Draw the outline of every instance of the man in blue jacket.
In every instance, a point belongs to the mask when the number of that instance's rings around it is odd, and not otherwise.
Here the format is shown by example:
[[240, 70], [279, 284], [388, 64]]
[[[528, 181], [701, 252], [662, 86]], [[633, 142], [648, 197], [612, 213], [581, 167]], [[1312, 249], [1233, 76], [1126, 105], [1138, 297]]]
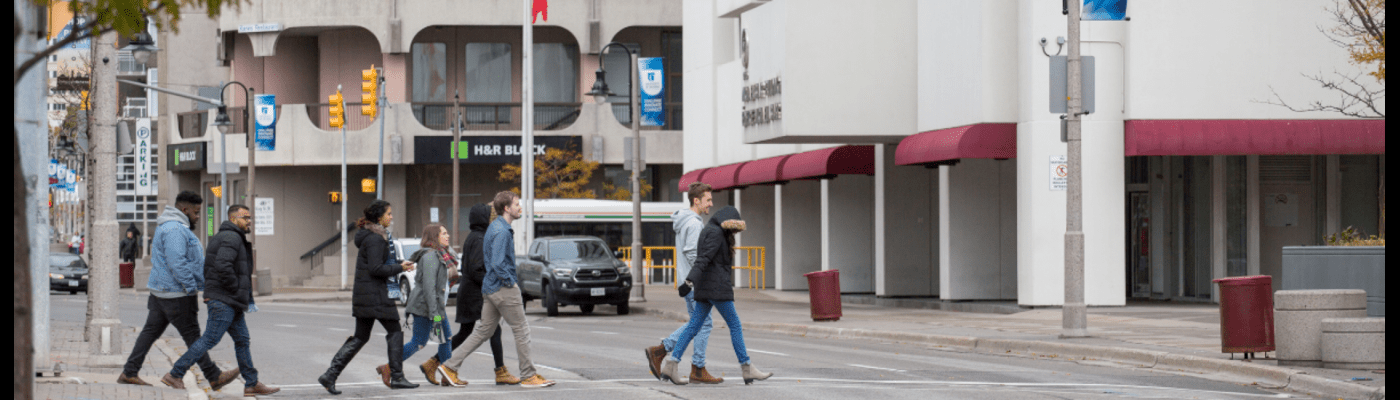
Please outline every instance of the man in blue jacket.
[[[198, 293], [204, 289], [204, 251], [193, 231], [193, 222], [198, 220], [202, 197], [192, 191], [183, 191], [178, 195], [174, 206], [166, 206], [159, 218], [152, 242], [152, 270], [148, 280], [148, 315], [144, 326], [117, 382], [122, 384], [151, 385], [137, 376], [152, 345], [170, 325], [174, 325], [188, 347], [201, 336], [198, 320], [199, 305]], [[199, 367], [216, 391], [234, 380], [239, 374], [239, 370], [221, 371], [206, 354], [198, 360]]]
[[516, 272], [514, 233], [510, 224], [523, 216], [518, 194], [504, 190], [496, 195], [492, 204], [499, 216], [489, 227], [484, 237], [483, 248], [486, 272], [482, 287], [485, 302], [482, 308], [480, 323], [462, 345], [454, 350], [452, 357], [438, 366], [449, 386], [463, 386], [467, 383], [457, 378], [457, 370], [468, 355], [476, 351], [479, 346], [493, 335], [501, 319], [511, 326], [516, 340], [517, 356], [521, 373], [521, 387], [538, 388], [553, 386], [555, 382], [544, 378], [537, 373], [530, 354], [530, 334]]

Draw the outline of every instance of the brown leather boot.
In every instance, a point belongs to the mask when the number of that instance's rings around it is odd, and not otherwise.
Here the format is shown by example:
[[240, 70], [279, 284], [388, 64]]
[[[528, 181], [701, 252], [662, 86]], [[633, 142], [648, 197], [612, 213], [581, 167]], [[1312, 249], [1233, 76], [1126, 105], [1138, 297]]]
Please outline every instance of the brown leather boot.
[[237, 368], [228, 371], [224, 371], [210, 383], [212, 391], [218, 391], [236, 379], [240, 374], [240, 370]]
[[715, 377], [709, 374], [704, 367], [698, 367], [692, 364], [692, 370], [689, 376], [690, 382], [709, 384], [719, 384], [723, 382], [723, 378]]
[[425, 374], [427, 380], [430, 384], [435, 386], [439, 385], [437, 378], [437, 367], [439, 363], [436, 357], [430, 357], [427, 362], [426, 362], [420, 366], [421, 371]]
[[245, 387], [244, 394], [245, 397], [262, 395], [271, 395], [280, 392], [280, 388], [269, 387], [260, 382], [251, 387]]
[[662, 362], [666, 355], [666, 351], [664, 344], [656, 346], [645, 348], [645, 354], [648, 360], [648, 364], [650, 371], [655, 378], [660, 379], [660, 371]]
[[508, 370], [504, 365], [495, 369], [496, 378], [495, 379], [496, 385], [517, 385], [521, 383], [520, 379], [510, 374]]
[[122, 373], [117, 380], [117, 384], [127, 384], [147, 386], [153, 386], [138, 377], [140, 376], [128, 376]]
[[379, 374], [380, 374], [383, 382], [386, 387], [390, 387], [391, 372], [387, 364], [378, 366], [375, 370]]
[[186, 388], [184, 385], [182, 380], [174, 378], [171, 374], [167, 373], [162, 377], [161, 382], [166, 385], [172, 388], [184, 390]]

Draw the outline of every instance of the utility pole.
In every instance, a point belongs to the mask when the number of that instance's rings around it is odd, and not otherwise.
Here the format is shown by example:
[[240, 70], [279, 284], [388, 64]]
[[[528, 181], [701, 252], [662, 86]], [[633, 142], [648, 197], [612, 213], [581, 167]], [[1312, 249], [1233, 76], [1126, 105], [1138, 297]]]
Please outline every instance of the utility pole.
[[[245, 205], [249, 207], [251, 217], [256, 221], [256, 211], [257, 207], [255, 178], [257, 145], [255, 111], [255, 89], [246, 86], [244, 119], [248, 157], [248, 178], [247, 201]], [[258, 274], [257, 261], [256, 232], [247, 232], [250, 248], [250, 256], [252, 260], [252, 273], [256, 275], [260, 283], [262, 279], [271, 279], [270, 275], [265, 277]], [[259, 285], [255, 285], [252, 289], [252, 293], [257, 294]], [[219, 210], [219, 212], [226, 212], [226, 210]]]
[[534, 179], [533, 150], [534, 106], [533, 83], [533, 30], [534, 16], [533, 1], [523, 1], [525, 17], [522, 23], [523, 38], [522, 81], [522, 138], [521, 155], [522, 159], [521, 172], [521, 199], [523, 210], [524, 247], [531, 245], [534, 238]]
[[[461, 93], [457, 92], [454, 95], [454, 102], [452, 110], [455, 115], [452, 120], [454, 136], [451, 150], [453, 165], [451, 216], [452, 216], [452, 237], [458, 237], [460, 216], [459, 211], [460, 161], [462, 150], [460, 145], [461, 131], [460, 133], [461, 114], [458, 108]], [[464, 247], [461, 251], [465, 251]]]
[[640, 186], [640, 174], [644, 164], [641, 158], [640, 119], [640, 105], [639, 101], [640, 85], [640, 77], [638, 61], [640, 49], [635, 52], [622, 46], [629, 54], [629, 62], [630, 112], [633, 141], [632, 152], [631, 191], [633, 207], [632, 230], [632, 270], [637, 297], [632, 300], [636, 302], [645, 302], [645, 274], [647, 266], [643, 251], [642, 237]]
[[1068, 143], [1067, 214], [1065, 240], [1064, 303], [1062, 309], [1062, 329], [1061, 338], [1087, 338], [1087, 307], [1085, 301], [1085, 293], [1083, 211], [1082, 148], [1081, 143], [1082, 113], [1082, 73], [1080, 43], [1080, 17], [1082, 3], [1078, 0], [1068, 0], [1067, 4], [1068, 24], [1068, 54], [1067, 59], [1068, 77], [1067, 88], [1068, 94], [1067, 139]]
[[88, 182], [89, 198], [93, 205], [92, 228], [87, 249], [92, 252], [88, 295], [89, 313], [84, 336], [92, 355], [120, 355], [122, 351], [122, 328], [117, 311], [119, 278], [117, 244], [119, 232], [115, 209], [116, 192], [116, 117], [117, 89], [116, 75], [117, 61], [115, 32], [108, 32], [98, 37], [93, 46], [94, 58], [97, 62], [92, 75], [93, 128], [90, 132], [90, 142], [94, 159]]

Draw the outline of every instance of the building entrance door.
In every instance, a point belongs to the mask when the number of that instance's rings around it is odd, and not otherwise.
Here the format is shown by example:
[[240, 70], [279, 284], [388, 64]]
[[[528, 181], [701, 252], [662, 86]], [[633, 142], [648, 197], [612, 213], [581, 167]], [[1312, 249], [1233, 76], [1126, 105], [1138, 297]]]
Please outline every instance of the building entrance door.
[[1281, 247], [1317, 244], [1316, 186], [1314, 180], [1317, 163], [1314, 156], [1260, 156], [1260, 214], [1260, 274], [1271, 275], [1277, 286], [1281, 280]]
[[1128, 247], [1127, 256], [1128, 298], [1146, 298], [1151, 295], [1150, 246], [1150, 199], [1149, 192], [1143, 191], [1128, 192], [1127, 204], [1128, 208], [1127, 220], [1128, 224], [1127, 231]]

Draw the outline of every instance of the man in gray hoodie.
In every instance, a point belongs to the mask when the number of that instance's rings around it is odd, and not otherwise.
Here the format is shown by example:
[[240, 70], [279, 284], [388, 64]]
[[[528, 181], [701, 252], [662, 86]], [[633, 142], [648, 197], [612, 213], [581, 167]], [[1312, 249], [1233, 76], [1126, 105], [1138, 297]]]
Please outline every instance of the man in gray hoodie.
[[[137, 376], [151, 345], [173, 324], [188, 347], [201, 337], [198, 319], [199, 305], [197, 296], [204, 286], [204, 251], [192, 229], [198, 218], [203, 199], [196, 192], [184, 191], [178, 195], [174, 206], [166, 206], [157, 221], [157, 227], [152, 240], [152, 270], [149, 279], [148, 317], [123, 370], [117, 381], [123, 384], [151, 385]], [[241, 372], [237, 369], [222, 372], [205, 354], [197, 363], [215, 391], [232, 382]]]
[[[697, 255], [699, 238], [704, 225], [700, 215], [708, 213], [713, 204], [711, 185], [700, 182], [690, 183], [687, 193], [691, 208], [679, 210], [672, 214], [673, 228], [676, 234], [676, 278], [688, 276]], [[712, 318], [707, 314], [700, 330], [694, 341], [694, 348], [692, 356], [692, 369], [689, 378], [691, 382], [714, 384], [723, 383], [723, 378], [711, 376], [705, 368], [705, 355], [709, 336], [713, 327]], [[683, 326], [661, 341], [661, 345], [649, 347], [645, 350], [650, 369], [654, 377], [660, 378], [659, 370], [664, 357], [671, 353], [686, 326]], [[685, 296], [688, 316], [696, 307], [693, 291]]]

